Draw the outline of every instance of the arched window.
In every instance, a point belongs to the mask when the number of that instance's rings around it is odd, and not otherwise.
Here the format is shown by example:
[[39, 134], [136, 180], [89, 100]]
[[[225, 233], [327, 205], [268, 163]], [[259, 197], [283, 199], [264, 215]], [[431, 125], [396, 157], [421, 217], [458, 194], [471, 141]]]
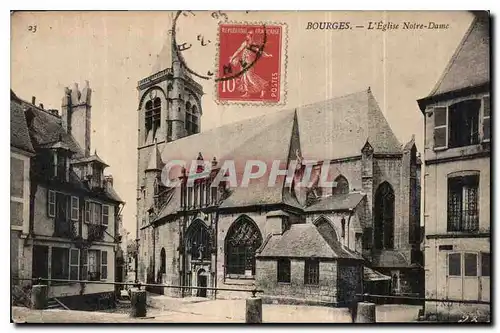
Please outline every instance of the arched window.
[[334, 186], [332, 190], [332, 192], [334, 195], [339, 194], [348, 194], [349, 192], [349, 184], [347, 180], [344, 176], [340, 175], [334, 180], [336, 184]]
[[194, 220], [186, 232], [186, 249], [187, 253], [191, 254], [191, 260], [210, 260], [211, 249], [210, 234], [208, 227], [200, 220]]
[[262, 236], [255, 222], [246, 216], [242, 216], [235, 221], [229, 229], [225, 240], [226, 254], [226, 274], [251, 275], [255, 275], [255, 253], [262, 243]]
[[394, 192], [391, 186], [388, 182], [383, 182], [378, 188], [375, 195], [374, 212], [374, 245], [376, 249], [392, 249], [394, 246], [394, 213], [395, 199]]
[[166, 272], [166, 253], [164, 248], [162, 248], [160, 252], [160, 272], [161, 274], [165, 274]]
[[161, 125], [161, 99], [157, 96], [154, 100], [150, 100], [146, 102], [145, 109], [145, 120], [146, 136], [152, 129], [154, 135], [156, 131]]

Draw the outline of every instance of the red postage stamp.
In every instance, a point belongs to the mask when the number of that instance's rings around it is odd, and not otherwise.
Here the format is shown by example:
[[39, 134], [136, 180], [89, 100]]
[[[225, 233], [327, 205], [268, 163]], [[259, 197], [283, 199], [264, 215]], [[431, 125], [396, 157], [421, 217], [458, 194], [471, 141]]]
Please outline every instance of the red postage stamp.
[[283, 27], [279, 25], [251, 24], [219, 24], [219, 51], [218, 70], [217, 95], [219, 101], [261, 102], [268, 103], [279, 103], [282, 98], [282, 45]]

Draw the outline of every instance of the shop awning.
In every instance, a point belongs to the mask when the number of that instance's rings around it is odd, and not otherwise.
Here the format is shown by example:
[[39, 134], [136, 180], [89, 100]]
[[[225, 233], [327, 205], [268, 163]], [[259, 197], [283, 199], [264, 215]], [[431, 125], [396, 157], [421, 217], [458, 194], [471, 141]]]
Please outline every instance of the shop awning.
[[364, 269], [364, 281], [384, 281], [389, 280], [392, 278], [365, 266]]

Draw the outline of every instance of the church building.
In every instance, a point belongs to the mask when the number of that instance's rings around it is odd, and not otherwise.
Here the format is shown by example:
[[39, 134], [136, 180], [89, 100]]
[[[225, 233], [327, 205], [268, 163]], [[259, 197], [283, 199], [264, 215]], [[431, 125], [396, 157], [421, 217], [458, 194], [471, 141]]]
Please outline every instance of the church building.
[[[250, 296], [247, 292], [217, 291], [188, 288], [193, 286], [238, 289], [263, 289], [265, 301], [342, 306], [351, 301], [356, 293], [364, 292], [418, 296], [423, 288], [423, 272], [420, 242], [420, 162], [414, 139], [403, 145], [392, 132], [370, 89], [294, 109], [275, 112], [200, 132], [202, 116], [202, 87], [183, 66], [169, 40], [160, 54], [153, 73], [138, 83], [139, 96], [137, 202], [137, 217], [139, 245], [138, 277], [140, 281], [168, 285], [187, 286], [181, 289], [155, 287], [152, 291], [176, 297], [244, 298]], [[292, 161], [301, 160], [303, 168], [308, 166], [314, 175], [332, 180], [332, 187], [300, 187], [280, 176], [272, 187], [268, 185], [268, 178], [251, 179], [248, 186], [228, 186], [227, 181], [211, 187], [218, 171], [231, 160], [238, 166], [250, 160], [264, 161], [268, 166], [278, 160], [280, 170], [286, 170]], [[170, 186], [165, 181], [164, 167], [174, 160], [208, 162], [212, 169], [189, 186], [190, 169], [184, 167], [177, 175], [181, 186]]]

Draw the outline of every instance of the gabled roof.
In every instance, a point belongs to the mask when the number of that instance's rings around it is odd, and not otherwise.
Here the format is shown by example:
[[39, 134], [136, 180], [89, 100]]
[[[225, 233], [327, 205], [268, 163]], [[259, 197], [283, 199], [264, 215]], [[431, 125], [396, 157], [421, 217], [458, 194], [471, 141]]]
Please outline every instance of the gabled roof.
[[[10, 134], [11, 146], [15, 147], [22, 150], [30, 153], [34, 153], [34, 149], [31, 142], [28, 129], [24, 111], [20, 104], [11, 100], [10, 107]], [[11, 90], [11, 97], [13, 93]]]
[[308, 212], [323, 211], [343, 211], [353, 209], [357, 206], [366, 195], [364, 193], [356, 192], [352, 192], [347, 194], [337, 194], [332, 196], [326, 197], [321, 198], [310, 206], [304, 210]]
[[332, 241], [332, 237], [324, 237], [316, 226], [310, 223], [305, 223], [301, 224], [292, 224], [290, 228], [281, 235], [273, 235], [265, 245], [261, 252], [257, 257], [288, 257], [334, 259], [351, 259], [362, 260], [361, 256], [345, 248], [337, 241]]
[[476, 14], [472, 22], [435, 86], [425, 99], [466, 88], [479, 86], [490, 82], [490, 45], [489, 16], [489, 12], [481, 12]]
[[[258, 160], [266, 163], [269, 171], [274, 159], [283, 162], [279, 169], [286, 169], [288, 160], [295, 158], [291, 143], [295, 141], [306, 160], [321, 160], [360, 156], [362, 149], [368, 141], [375, 153], [402, 153], [402, 146], [392, 131], [369, 89], [296, 109], [271, 113], [218, 127], [165, 144], [159, 157], [153, 149], [153, 155], [142, 161], [141, 170], [146, 170], [159, 159], [165, 164], [173, 160], [185, 161], [189, 164], [196, 159], [200, 151], [207, 162], [216, 157], [220, 168], [226, 160], [234, 160], [236, 164], [236, 171], [242, 173], [246, 160]], [[248, 188], [237, 187], [231, 188], [228, 197], [221, 203], [220, 208], [229, 208], [282, 203], [293, 207], [302, 208], [293, 194], [283, 186], [284, 177], [279, 177], [276, 186], [267, 187], [268, 177], [251, 180]], [[364, 196], [360, 194], [352, 194], [346, 198], [332, 202], [322, 201], [318, 203], [318, 208], [323, 206], [329, 209], [346, 209], [355, 207]], [[177, 172], [170, 172], [171, 178], [177, 178], [181, 176], [179, 167]]]
[[402, 146], [390, 127], [375, 99], [370, 89], [346, 95], [321, 102], [297, 108], [300, 137], [300, 142], [304, 158], [317, 160], [336, 159], [361, 155], [361, 150], [367, 141], [371, 144], [375, 153], [401, 153]]

